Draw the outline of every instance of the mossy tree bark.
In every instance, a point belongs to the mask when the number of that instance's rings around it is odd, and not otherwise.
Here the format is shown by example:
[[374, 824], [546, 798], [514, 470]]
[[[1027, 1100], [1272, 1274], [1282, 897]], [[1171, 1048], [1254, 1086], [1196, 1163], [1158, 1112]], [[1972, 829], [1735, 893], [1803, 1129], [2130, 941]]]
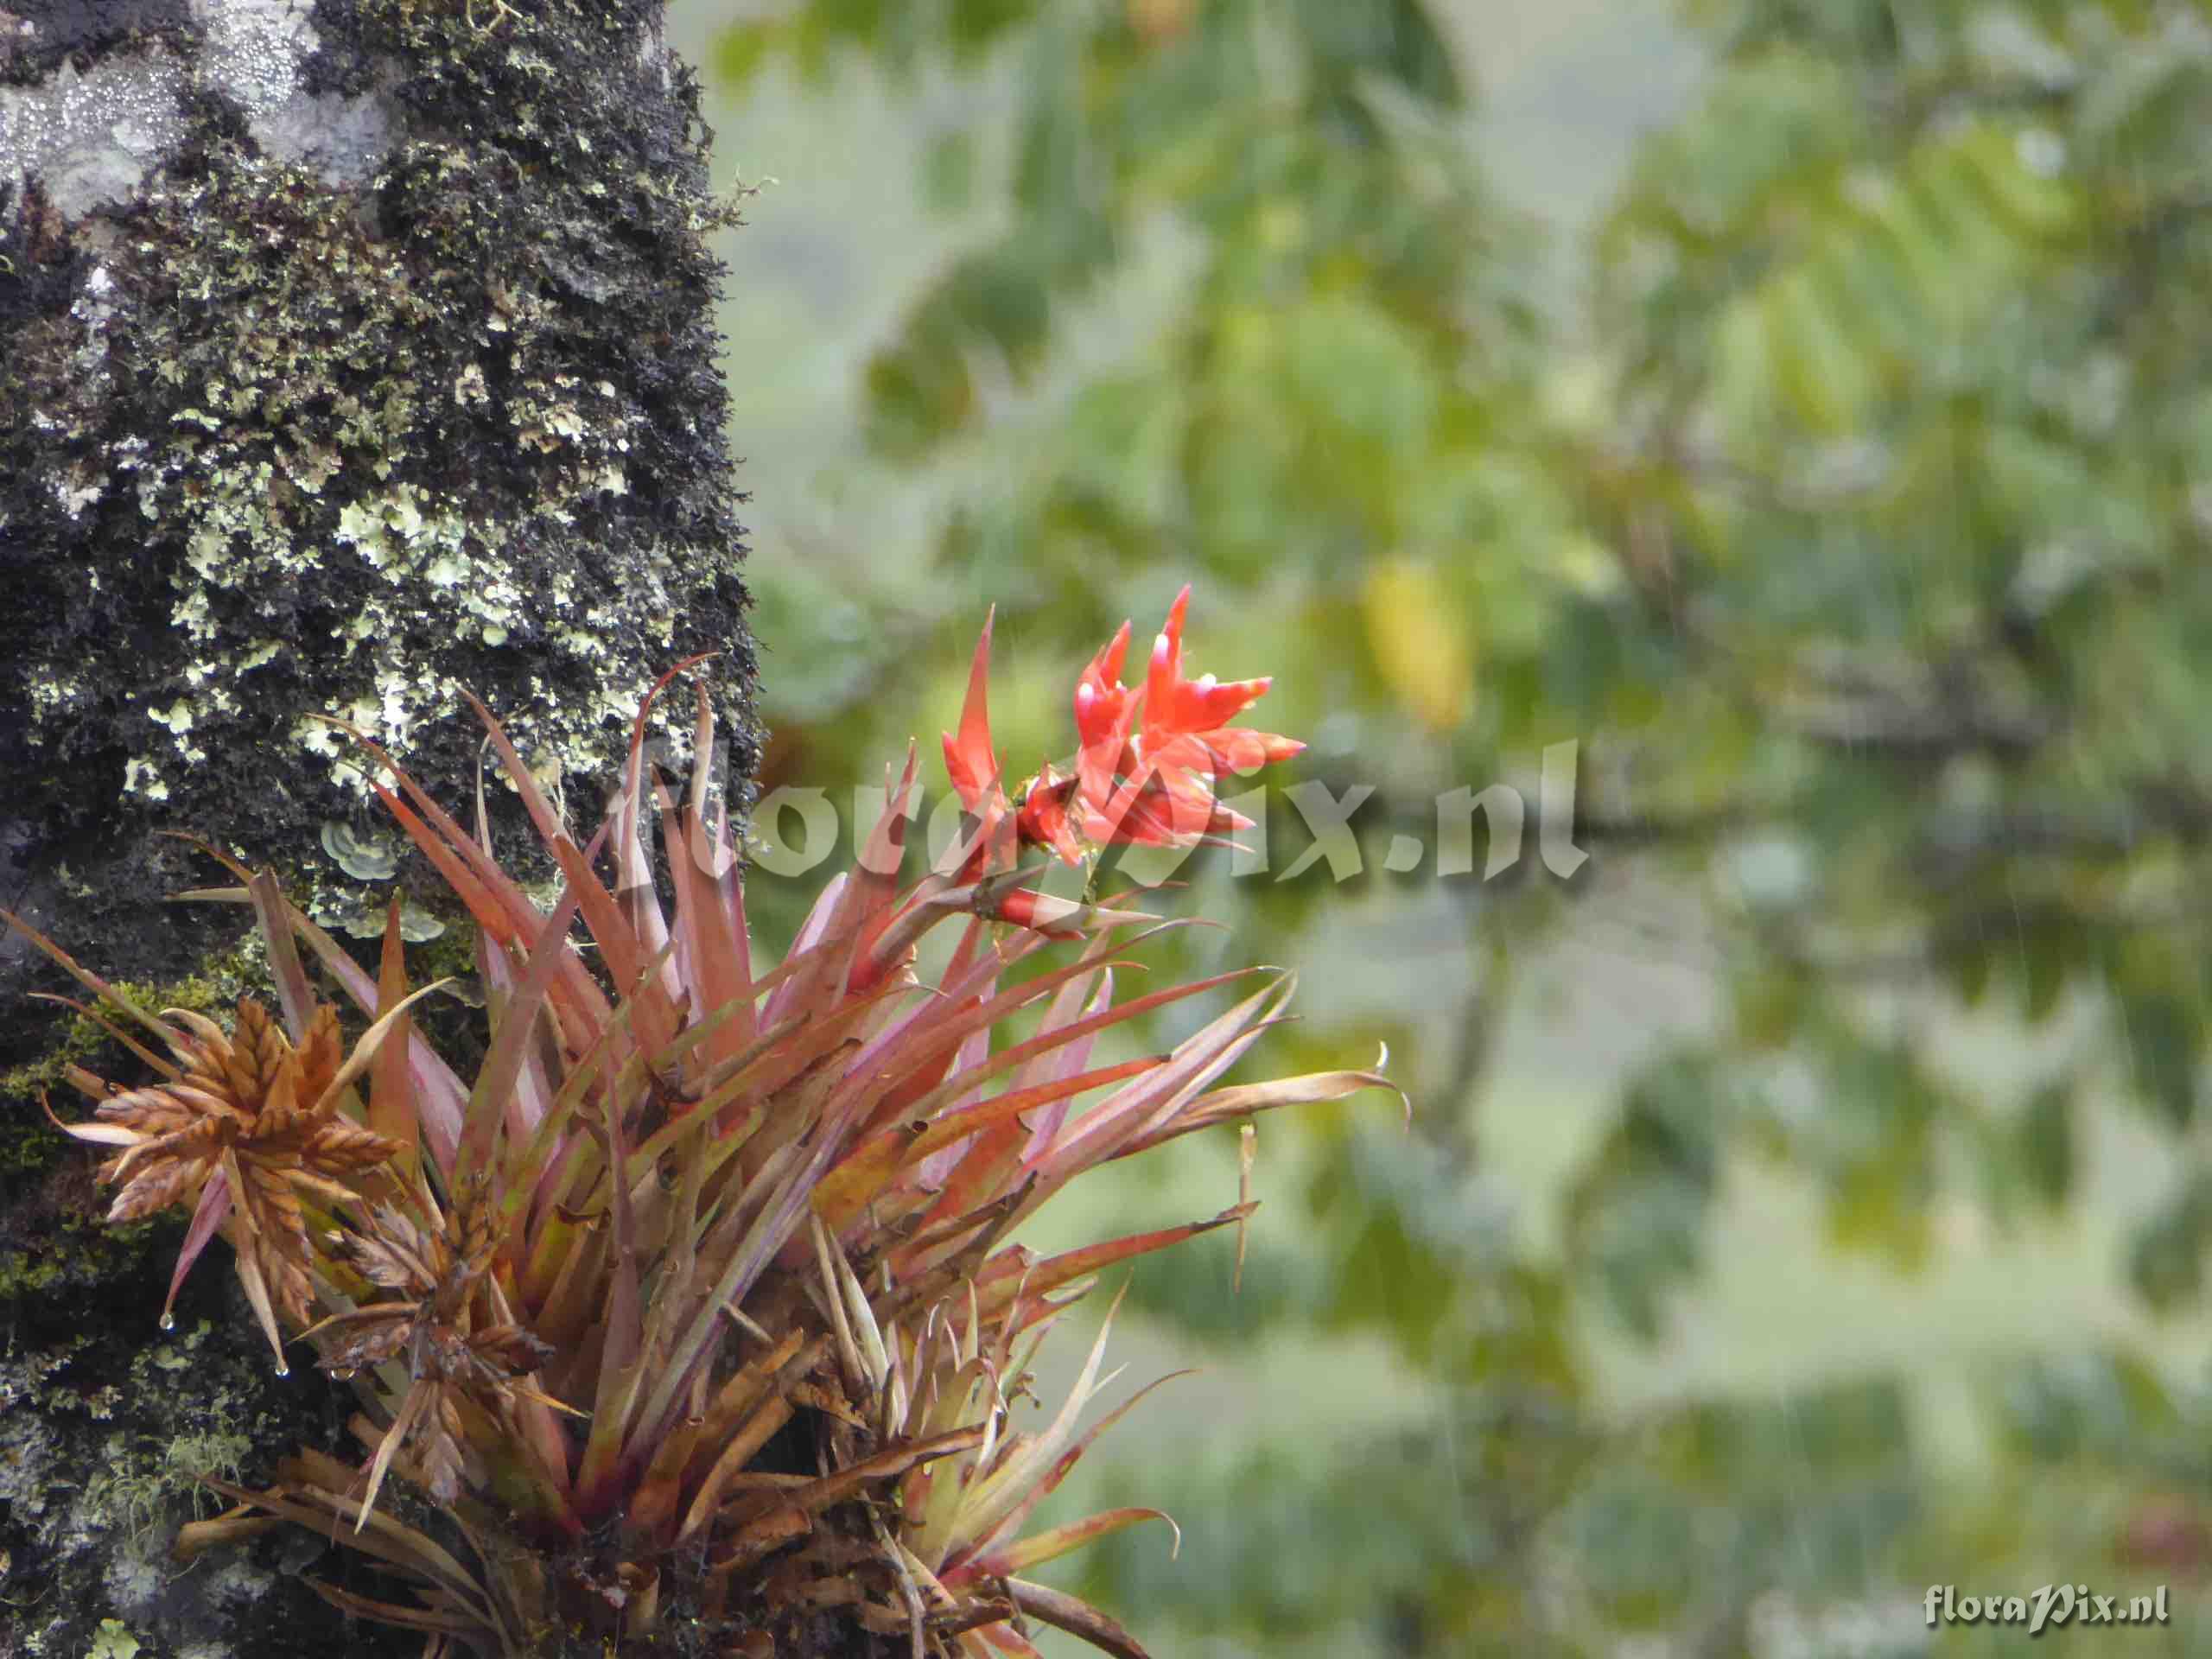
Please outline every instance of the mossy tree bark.
[[[591, 816], [643, 690], [678, 659], [709, 651], [726, 777], [741, 789], [756, 749], [737, 510], [712, 315], [719, 269], [703, 238], [728, 213], [709, 200], [694, 81], [664, 48], [651, 0], [0, 0], [0, 898], [100, 973], [213, 1002], [253, 975], [232, 953], [245, 915], [165, 900], [224, 877], [167, 829], [200, 835], [266, 865], [337, 928], [382, 913], [393, 867], [355, 749], [318, 715], [349, 720], [394, 749], [447, 801], [474, 794], [480, 736], [457, 693], [481, 696], [581, 818]], [[251, 1650], [255, 1630], [300, 1651], [315, 1602], [280, 1560], [179, 1581], [143, 1543], [183, 1502], [172, 1445], [250, 1419], [248, 1478], [292, 1441], [332, 1432], [305, 1366], [286, 1388], [244, 1392], [230, 1364], [148, 1357], [173, 1234], [105, 1240], [82, 1155], [42, 1124], [35, 1101], [59, 1042], [44, 963], [12, 936], [0, 948], [0, 1309], [16, 1348], [0, 1376], [0, 1659], [32, 1652]], [[689, 695], [669, 699], [664, 736], [681, 760], [691, 726]], [[137, 1469], [129, 1504], [73, 1459]], [[197, 1293], [221, 1332], [224, 1267], [211, 1258]], [[523, 844], [513, 798], [491, 786], [493, 830]]]

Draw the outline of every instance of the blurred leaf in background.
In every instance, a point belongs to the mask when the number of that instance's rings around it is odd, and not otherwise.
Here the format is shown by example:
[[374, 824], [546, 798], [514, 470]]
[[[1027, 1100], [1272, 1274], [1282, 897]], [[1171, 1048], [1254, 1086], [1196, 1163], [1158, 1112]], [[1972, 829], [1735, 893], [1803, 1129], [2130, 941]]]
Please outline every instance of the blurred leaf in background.
[[[1300, 1065], [1368, 1065], [1384, 1039], [1421, 1103], [1411, 1134], [1332, 1109], [1269, 1130], [1243, 1293], [1203, 1251], [1139, 1275], [1134, 1299], [1217, 1356], [1225, 1377], [1113, 1501], [1169, 1503], [1190, 1529], [1177, 1561], [1136, 1533], [1092, 1553], [1086, 1590], [1182, 1633], [1165, 1651], [1240, 1654], [1692, 1654], [1997, 1652], [2006, 1631], [1927, 1629], [1926, 1584], [2187, 1586], [2212, 1572], [2202, 1276], [2212, 1215], [2197, 1106], [2206, 1041], [2212, 613], [2212, 19], [2184, 0], [1697, 0], [1681, 10], [1706, 69], [1693, 94], [1647, 131], [1586, 235], [1516, 177], [1548, 159], [1484, 124], [1472, 91], [1539, 31], [1585, 36], [1541, 130], [1555, 148], [1662, 68], [1621, 10], [1363, 0], [950, 0], [898, 5], [805, 0], [718, 24], [710, 60], [729, 106], [779, 111], [743, 159], [782, 174], [772, 141], [817, 99], [870, 135], [875, 195], [832, 257], [764, 198], [747, 237], [779, 235], [805, 293], [731, 329], [741, 390], [751, 339], [814, 339], [844, 391], [798, 446], [844, 454], [810, 524], [807, 478], [748, 477], [778, 530], [754, 563], [775, 742], [766, 781], [842, 785], [952, 721], [974, 629], [995, 601], [1016, 772], [1068, 747], [1067, 711], [1027, 695], [1194, 580], [1193, 655], [1225, 676], [1275, 671], [1269, 723], [1313, 741], [1289, 797], [1268, 796], [1263, 872], [1208, 854], [1179, 870], [1252, 954], [1305, 965]], [[1440, 798], [1503, 782], [1528, 805], [1521, 857], [1495, 879], [1443, 874]], [[1328, 1396], [1303, 1433], [1257, 1442], [1235, 1426], [1301, 1390]], [[1304, 804], [1361, 791], [1347, 880]], [[1572, 823], [1543, 823], [1539, 757], [1576, 742]], [[2131, 1653], [2201, 1651], [2200, 1597], [2164, 1631], [2130, 1632]], [[1561, 881], [1535, 855], [1542, 830], [1589, 849], [1590, 869]], [[1184, 1201], [1134, 1182], [1131, 1224]], [[1233, 1144], [1186, 1177], [1234, 1182]]]

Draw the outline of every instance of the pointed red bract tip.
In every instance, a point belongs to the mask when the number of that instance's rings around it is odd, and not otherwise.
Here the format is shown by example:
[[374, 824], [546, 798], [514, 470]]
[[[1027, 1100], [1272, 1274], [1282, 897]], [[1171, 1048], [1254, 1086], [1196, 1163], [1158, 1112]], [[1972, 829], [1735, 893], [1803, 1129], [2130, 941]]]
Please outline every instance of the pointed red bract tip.
[[987, 697], [990, 647], [995, 606], [988, 611], [974, 655], [957, 735], [944, 734], [944, 746], [947, 772], [964, 806], [972, 813], [982, 815], [984, 803], [999, 784], [999, 772], [990, 728]]
[[1095, 681], [1103, 690], [1110, 681], [1118, 689], [1131, 633], [1132, 623], [1126, 619], [1113, 638], [1094, 658], [1084, 671], [1083, 678], [1086, 683]]

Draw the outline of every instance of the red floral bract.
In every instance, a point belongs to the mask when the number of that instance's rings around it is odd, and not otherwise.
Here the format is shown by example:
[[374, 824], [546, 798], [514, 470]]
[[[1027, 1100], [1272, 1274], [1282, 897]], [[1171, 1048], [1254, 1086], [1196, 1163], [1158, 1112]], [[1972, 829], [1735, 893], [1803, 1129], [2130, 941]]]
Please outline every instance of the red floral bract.
[[964, 874], [1009, 868], [1022, 847], [1045, 846], [1068, 865], [1082, 864], [1106, 848], [1119, 845], [1180, 847], [1219, 842], [1249, 822], [1219, 801], [1222, 780], [1300, 753], [1305, 745], [1290, 738], [1228, 724], [1270, 689], [1271, 677], [1220, 683], [1211, 674], [1190, 680], [1183, 671], [1183, 632], [1191, 588], [1179, 592], [1154, 647], [1141, 689], [1122, 683], [1132, 628], [1127, 621], [1082, 671], [1074, 691], [1073, 709], [1079, 747], [1072, 772], [1047, 764], [1008, 801], [989, 728], [987, 690], [992, 621], [988, 618], [976, 652], [958, 734], [944, 736], [947, 770], [964, 806], [979, 825]]

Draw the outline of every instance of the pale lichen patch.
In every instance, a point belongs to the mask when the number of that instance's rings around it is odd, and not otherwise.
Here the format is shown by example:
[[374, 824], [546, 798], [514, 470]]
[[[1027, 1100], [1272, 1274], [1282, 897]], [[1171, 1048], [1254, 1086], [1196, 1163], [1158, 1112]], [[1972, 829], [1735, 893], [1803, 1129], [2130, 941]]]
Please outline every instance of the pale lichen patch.
[[327, 760], [345, 753], [346, 746], [343, 734], [336, 728], [322, 721], [308, 716], [303, 716], [294, 723], [289, 734], [293, 741], [313, 755]]
[[92, 473], [80, 462], [54, 481], [54, 488], [64, 512], [73, 520], [106, 493], [105, 480]]
[[32, 678], [28, 689], [34, 709], [41, 715], [50, 715], [69, 708], [86, 694], [83, 683], [73, 676], [41, 676]]
[[140, 797], [150, 802], [167, 801], [170, 793], [168, 785], [152, 761], [142, 756], [133, 756], [127, 760], [124, 788], [125, 793]]
[[72, 215], [126, 195], [182, 134], [179, 102], [187, 84], [187, 67], [177, 54], [162, 43], [149, 41], [128, 51], [110, 54], [82, 73], [69, 60], [34, 86], [0, 86], [0, 184], [35, 174], [44, 179], [59, 209]]

